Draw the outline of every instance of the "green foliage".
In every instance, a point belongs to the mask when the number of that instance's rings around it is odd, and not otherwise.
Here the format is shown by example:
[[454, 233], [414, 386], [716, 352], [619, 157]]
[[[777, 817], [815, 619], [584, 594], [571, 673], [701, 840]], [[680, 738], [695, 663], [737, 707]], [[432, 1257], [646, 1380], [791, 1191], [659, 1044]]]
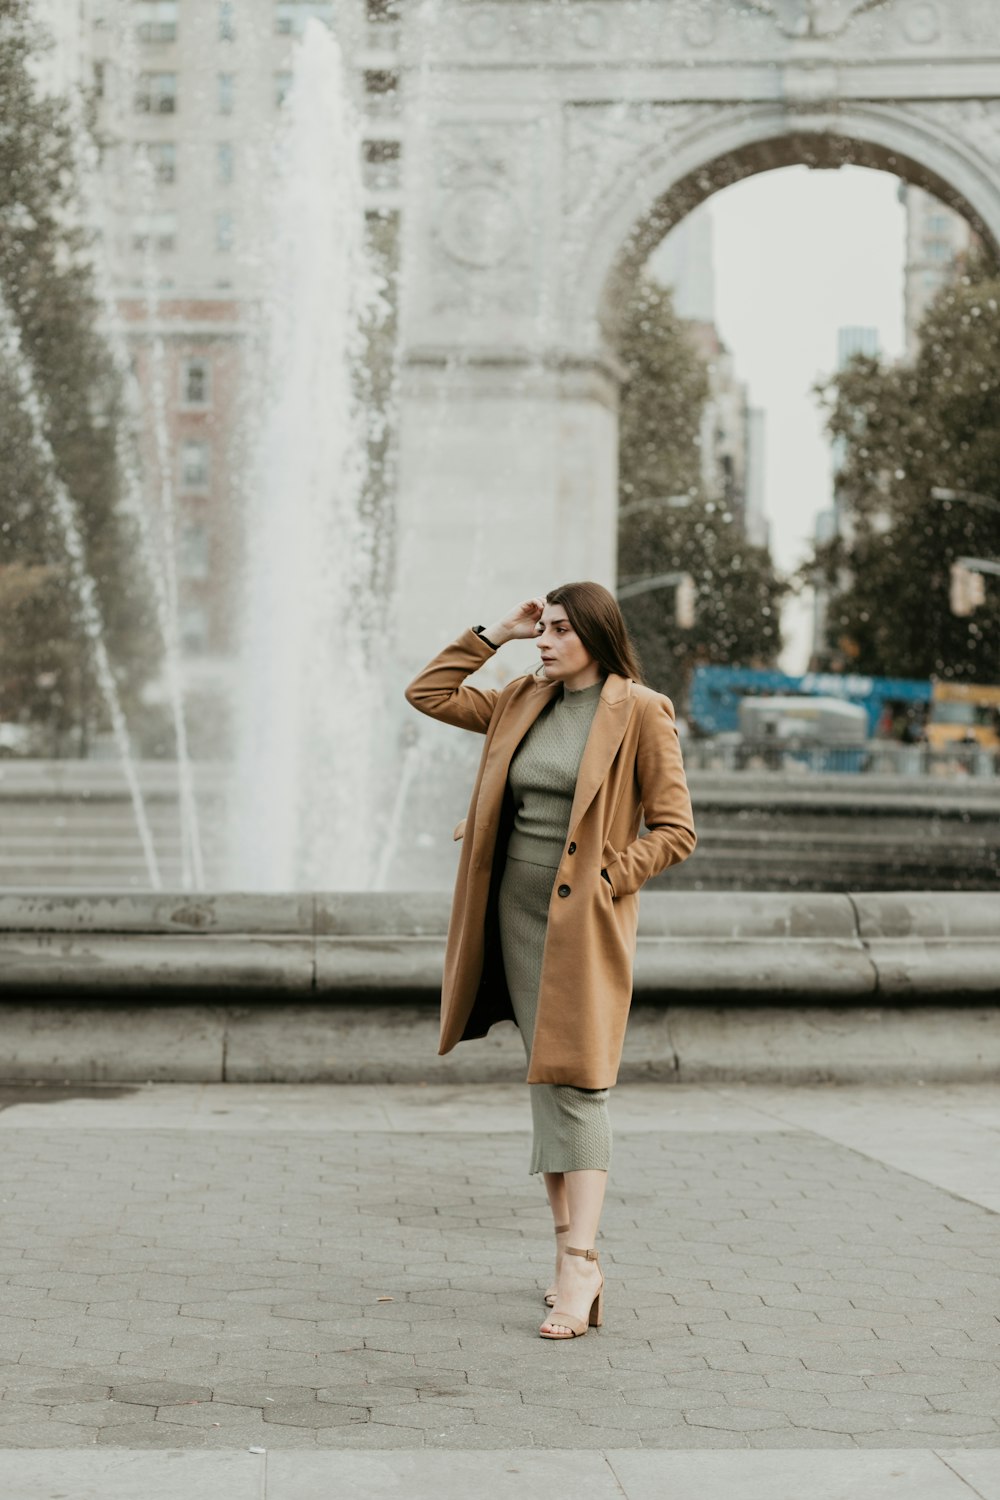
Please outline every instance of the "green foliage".
[[[651, 686], [678, 698], [684, 695], [691, 671], [698, 664], [768, 665], [780, 649], [779, 611], [784, 588], [777, 578], [767, 550], [749, 544], [732, 516], [701, 493], [699, 439], [702, 411], [709, 392], [707, 368], [674, 310], [670, 293], [646, 278], [640, 280], [624, 313], [619, 354], [629, 374], [621, 399], [619, 500], [623, 512], [619, 526], [619, 580], [624, 581], [674, 571], [688, 572], [695, 581], [695, 625], [684, 629], [675, 622], [675, 590], [669, 587], [623, 601], [623, 609]], [[673, 504], [646, 504], [672, 497]]]
[[[0, 0], [0, 96], [4, 101], [4, 123], [0, 133], [0, 289], [20, 328], [23, 352], [46, 411], [47, 434], [61, 477], [77, 505], [89, 568], [95, 578], [109, 646], [126, 700], [135, 698], [151, 656], [148, 592], [138, 567], [138, 541], [119, 510], [119, 481], [115, 454], [122, 399], [106, 347], [95, 330], [98, 316], [76, 191], [71, 124], [63, 101], [37, 95], [28, 64], [40, 41], [25, 18], [26, 6]], [[0, 620], [0, 718], [44, 726], [48, 753], [82, 750], [95, 729], [103, 727], [103, 715], [60, 530], [53, 517], [45, 473], [32, 446], [29, 421], [20, 404], [12, 370], [0, 367]]]
[[986, 581], [987, 602], [968, 619], [953, 617], [949, 604], [949, 565], [961, 555], [1000, 560], [1000, 512], [983, 505], [933, 500], [931, 490], [938, 487], [1000, 498], [1000, 279], [995, 268], [983, 260], [941, 292], [923, 322], [919, 355], [913, 364], [888, 365], [861, 356], [820, 391], [843, 462], [838, 488], [849, 519], [846, 535], [819, 549], [815, 563], [834, 588], [829, 614], [830, 645], [845, 651], [854, 667], [868, 673], [988, 682], [1000, 680], [1000, 588], [992, 578]]
[[618, 354], [628, 372], [620, 400], [619, 446], [620, 450], [619, 499], [621, 507], [649, 498], [698, 493], [700, 477], [699, 436], [701, 413], [709, 393], [708, 370], [675, 311], [671, 292], [644, 276], [636, 284], [623, 316]]

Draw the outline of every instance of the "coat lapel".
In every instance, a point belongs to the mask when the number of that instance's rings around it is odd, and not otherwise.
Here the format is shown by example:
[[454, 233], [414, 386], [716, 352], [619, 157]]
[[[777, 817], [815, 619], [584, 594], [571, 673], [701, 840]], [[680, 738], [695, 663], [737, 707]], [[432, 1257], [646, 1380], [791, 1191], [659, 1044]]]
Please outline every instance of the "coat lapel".
[[491, 774], [496, 776], [501, 784], [505, 782], [513, 756], [525, 735], [545, 707], [561, 690], [560, 684], [535, 679], [528, 684], [527, 688], [510, 701], [494, 736], [490, 749], [489, 761]]
[[605, 682], [580, 764], [567, 834], [572, 835], [606, 777], [623, 739], [634, 707], [630, 680], [611, 673]]

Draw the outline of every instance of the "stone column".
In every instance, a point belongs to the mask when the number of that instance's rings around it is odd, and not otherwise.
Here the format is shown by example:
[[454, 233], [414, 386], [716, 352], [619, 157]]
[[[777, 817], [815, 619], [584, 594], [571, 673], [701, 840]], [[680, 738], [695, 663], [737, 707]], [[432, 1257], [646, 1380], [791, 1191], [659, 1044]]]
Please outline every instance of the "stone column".
[[397, 524], [399, 657], [414, 668], [465, 623], [486, 622], [517, 599], [583, 576], [614, 583], [617, 464], [617, 396], [620, 373], [611, 357], [575, 355], [559, 341], [554, 310], [558, 289], [559, 198], [558, 109], [491, 104], [442, 110], [424, 131], [418, 157], [407, 165], [402, 313], [402, 373]]

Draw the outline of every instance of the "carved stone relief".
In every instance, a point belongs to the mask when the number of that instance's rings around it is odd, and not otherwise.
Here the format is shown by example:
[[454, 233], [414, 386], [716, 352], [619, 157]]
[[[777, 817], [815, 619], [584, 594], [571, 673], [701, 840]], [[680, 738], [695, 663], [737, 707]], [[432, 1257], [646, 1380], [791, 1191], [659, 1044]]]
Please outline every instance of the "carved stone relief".
[[772, 17], [781, 34], [789, 38], [831, 38], [841, 35], [857, 16], [867, 11], [885, 7], [889, 0], [746, 0], [752, 8]]
[[984, 162], [993, 173], [1000, 178], [1000, 99], [972, 99], [968, 100], [943, 100], [939, 102], [908, 106], [908, 113], [928, 123], [937, 132], [958, 136], [982, 155]]
[[909, 56], [937, 45], [964, 49], [990, 47], [1000, 55], [1000, 8], [996, 0], [629, 0], [562, 0], [445, 0], [437, 28], [437, 55], [442, 59], [462, 56], [481, 60], [485, 66], [514, 59], [532, 65], [549, 60], [601, 67], [630, 62], [676, 64], [685, 58], [744, 62], [788, 57], [790, 50], [812, 47], [841, 56]]
[[612, 105], [569, 105], [565, 113], [565, 150], [563, 175], [564, 211], [569, 221], [588, 213], [635, 163], [656, 147], [668, 148], [670, 142], [700, 121], [718, 115], [714, 105], [623, 103]]
[[536, 243], [539, 235], [540, 125], [537, 121], [491, 122], [451, 121], [438, 124], [433, 140], [434, 182], [431, 235], [434, 248], [431, 271], [432, 312], [478, 315], [497, 311], [531, 314], [538, 299]]
[[903, 29], [908, 40], [919, 45], [928, 45], [938, 40], [941, 33], [941, 19], [938, 5], [931, 0], [921, 0], [910, 8], [903, 17]]

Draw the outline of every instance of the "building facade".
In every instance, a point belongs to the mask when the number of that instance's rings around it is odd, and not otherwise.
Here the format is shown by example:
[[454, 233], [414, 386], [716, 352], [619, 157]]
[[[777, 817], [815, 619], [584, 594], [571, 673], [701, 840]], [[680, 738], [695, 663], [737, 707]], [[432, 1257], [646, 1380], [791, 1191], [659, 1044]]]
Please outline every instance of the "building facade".
[[98, 224], [104, 265], [126, 337], [144, 411], [146, 476], [154, 499], [167, 495], [174, 520], [180, 634], [188, 689], [213, 693], [225, 682], [238, 608], [248, 428], [248, 354], [260, 336], [271, 227], [264, 187], [281, 113], [292, 79], [292, 53], [310, 19], [336, 28], [361, 124], [366, 213], [388, 220], [398, 216], [401, 198], [402, 91], [399, 64], [400, 29], [386, 0], [259, 0], [251, 7], [228, 0], [74, 0], [74, 4], [37, 0], [39, 19], [57, 43], [39, 62], [43, 80], [56, 90], [93, 89], [101, 151]]
[[671, 290], [676, 312], [685, 323], [690, 340], [706, 363], [710, 391], [702, 413], [699, 449], [702, 487], [707, 498], [724, 507], [737, 521], [749, 541], [757, 545], [767, 545], [764, 494], [764, 411], [751, 408], [747, 384], [738, 378], [732, 355], [722, 340], [716, 321], [713, 224], [709, 205], [701, 205], [678, 225], [649, 256], [648, 271], [661, 285]]
[[927, 191], [904, 182], [899, 189], [906, 216], [906, 245], [904, 283], [904, 319], [907, 356], [914, 359], [919, 347], [919, 328], [930, 305], [978, 243], [978, 239], [967, 220]]

